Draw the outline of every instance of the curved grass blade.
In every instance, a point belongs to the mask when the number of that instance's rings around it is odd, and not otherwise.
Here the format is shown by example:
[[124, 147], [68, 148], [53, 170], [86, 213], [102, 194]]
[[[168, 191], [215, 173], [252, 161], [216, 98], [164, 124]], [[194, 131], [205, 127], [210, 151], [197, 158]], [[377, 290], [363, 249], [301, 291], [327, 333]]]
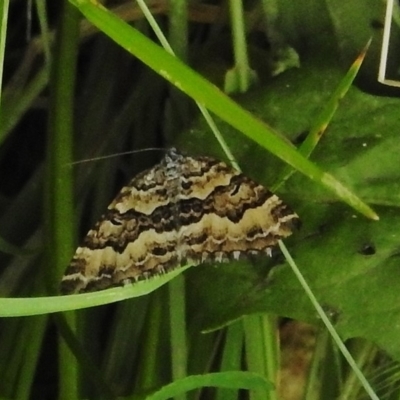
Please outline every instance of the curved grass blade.
[[145, 295], [155, 290], [191, 266], [186, 266], [177, 269], [167, 274], [156, 278], [138, 282], [133, 285], [129, 285], [91, 293], [63, 296], [51, 296], [31, 298], [0, 298], [0, 317], [9, 317], [37, 315], [65, 311], [74, 310], [107, 304]]
[[249, 372], [237, 371], [228, 371], [230, 372], [214, 373], [189, 376], [165, 386], [155, 393], [147, 397], [146, 400], [164, 400], [173, 398], [178, 395], [192, 390], [204, 387], [214, 387], [234, 389], [245, 389], [249, 390], [266, 389], [271, 389], [273, 385], [260, 375]]

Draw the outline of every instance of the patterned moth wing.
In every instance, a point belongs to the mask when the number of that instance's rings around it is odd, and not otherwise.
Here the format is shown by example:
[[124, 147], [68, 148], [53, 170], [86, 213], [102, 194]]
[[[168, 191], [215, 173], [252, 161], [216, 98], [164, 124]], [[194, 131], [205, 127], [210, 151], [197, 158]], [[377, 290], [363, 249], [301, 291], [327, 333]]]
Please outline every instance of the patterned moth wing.
[[275, 195], [240, 172], [220, 161], [207, 157], [196, 157], [186, 156], [171, 148], [158, 165], [134, 177], [128, 185], [123, 188], [77, 250], [61, 282], [61, 290], [63, 294], [93, 291], [126, 284], [161, 274], [188, 263], [195, 265], [206, 262], [222, 262], [261, 253], [269, 254], [278, 241], [290, 235], [298, 222], [298, 216]]

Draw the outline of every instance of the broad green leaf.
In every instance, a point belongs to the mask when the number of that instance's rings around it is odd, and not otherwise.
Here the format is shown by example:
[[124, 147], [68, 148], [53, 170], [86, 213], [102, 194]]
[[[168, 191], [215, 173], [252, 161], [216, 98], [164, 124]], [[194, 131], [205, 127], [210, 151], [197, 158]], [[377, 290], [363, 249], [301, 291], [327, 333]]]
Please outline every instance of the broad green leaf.
[[[290, 203], [296, 198], [299, 203], [296, 209], [304, 225], [287, 242], [287, 246], [320, 302], [332, 315], [343, 338], [360, 336], [376, 343], [400, 361], [400, 345], [397, 339], [400, 327], [400, 305], [397, 300], [400, 289], [400, 260], [397, 255], [400, 251], [400, 170], [398, 166], [400, 122], [398, 116], [400, 100], [370, 96], [353, 87], [343, 100], [323, 139], [313, 154], [314, 159], [369, 202], [377, 205], [381, 221], [373, 222], [361, 218], [336, 202], [334, 197], [297, 174], [287, 183], [282, 194]], [[259, 312], [268, 312], [307, 321], [318, 322], [315, 312], [289, 268], [285, 266], [276, 267], [267, 278], [271, 262], [266, 258], [254, 264], [235, 264], [191, 269], [189, 273], [191, 304], [202, 304], [201, 310], [195, 306], [196, 322], [205, 329], [220, 326], [243, 315]], [[306, 130], [326, 93], [331, 91], [340, 72], [327, 63], [315, 62], [302, 69], [289, 71], [264, 94], [248, 103], [249, 107], [261, 106], [258, 112], [266, 111], [280, 129], [292, 135]], [[275, 164], [264, 156], [264, 164], [269, 166], [257, 173], [258, 178], [273, 181]], [[260, 164], [263, 156], [254, 154], [254, 164]], [[248, 171], [253, 169], [247, 164]]]

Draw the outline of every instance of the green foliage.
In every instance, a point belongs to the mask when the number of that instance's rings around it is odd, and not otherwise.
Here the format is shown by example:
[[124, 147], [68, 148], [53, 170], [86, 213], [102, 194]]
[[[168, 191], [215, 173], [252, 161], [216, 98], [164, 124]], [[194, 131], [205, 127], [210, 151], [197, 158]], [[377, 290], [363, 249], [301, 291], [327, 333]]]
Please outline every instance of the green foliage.
[[[397, 302], [399, 290], [399, 180], [398, 99], [374, 95], [390, 93], [375, 83], [379, 36], [372, 23], [383, 15], [382, 3], [370, 0], [294, 2], [290, 0], [243, 2], [249, 62], [241, 71], [257, 72], [258, 83], [233, 101], [208, 81], [222, 84], [229, 69], [240, 63], [240, 56], [231, 54], [232, 40], [225, 19], [217, 20], [224, 8], [201, 2], [171, 16], [160, 5], [157, 18], [164, 32], [171, 31], [171, 44], [187, 62], [178, 61], [151, 42], [152, 33], [133, 4], [122, 4], [109, 12], [94, 1], [73, 0], [69, 15], [56, 7], [46, 12], [40, 1], [34, 27], [35, 36], [26, 43], [19, 35], [26, 16], [11, 9], [7, 31], [9, 42], [5, 48], [5, 30], [2, 24], [1, 51], [5, 51], [0, 133], [1, 145], [0, 254], [0, 317], [0, 327], [0, 398], [37, 398], [85, 398], [193, 398], [240, 399], [244, 388], [250, 399], [279, 399], [276, 376], [280, 367], [276, 315], [310, 322], [323, 329], [307, 297], [282, 257], [191, 268], [166, 288], [161, 286], [187, 268], [158, 279], [97, 293], [62, 297], [57, 295], [58, 280], [68, 261], [75, 231], [79, 239], [92, 225], [118, 190], [132, 175], [154, 164], [160, 155], [152, 152], [71, 166], [70, 162], [122, 151], [174, 144], [189, 152], [225, 157], [211, 133], [193, 108], [192, 100], [176, 92], [171, 83], [208, 107], [222, 120], [217, 123], [242, 170], [267, 186], [279, 186], [279, 195], [299, 213], [304, 226], [287, 241], [290, 252], [322, 305], [351, 350], [382, 399], [397, 391], [398, 365], [388, 360], [400, 361], [399, 329], [400, 311]], [[363, 394], [325, 335], [320, 335], [307, 389], [308, 398], [357, 398]], [[352, 86], [344, 98], [332, 96], [339, 85], [350, 84], [345, 72], [374, 34], [365, 64], [358, 76], [359, 89]], [[287, 139], [299, 144], [316, 122], [330, 124], [322, 137], [314, 136], [316, 148], [308, 160], [301, 156]], [[32, 315], [102, 305], [126, 299], [120, 303], [78, 311], [71, 317]], [[371, 205], [381, 220], [372, 222], [340, 201], [373, 218]], [[280, 186], [288, 168], [285, 162], [299, 170]], [[71, 212], [71, 174], [75, 179], [75, 209]], [[176, 32], [188, 31], [188, 48]], [[78, 29], [75, 8], [84, 13]], [[7, 2], [2, 3], [3, 17], [7, 19]], [[88, 17], [103, 33], [88, 25]], [[330, 109], [318, 119], [326, 105]], [[329, 119], [338, 102], [338, 111]], [[74, 53], [78, 58], [75, 73]]]

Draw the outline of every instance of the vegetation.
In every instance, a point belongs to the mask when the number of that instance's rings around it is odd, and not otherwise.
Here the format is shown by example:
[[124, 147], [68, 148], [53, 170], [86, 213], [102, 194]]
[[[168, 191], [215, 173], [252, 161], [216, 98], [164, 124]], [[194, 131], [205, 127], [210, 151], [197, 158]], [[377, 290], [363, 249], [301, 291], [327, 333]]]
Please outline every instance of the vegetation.
[[[173, 274], [126, 288], [75, 296], [59, 296], [59, 282], [79, 240], [100, 216], [119, 188], [138, 172], [155, 164], [162, 154], [150, 151], [76, 164], [72, 162], [133, 150], [174, 146], [193, 154], [205, 154], [232, 161], [232, 154], [245, 173], [274, 190], [300, 215], [303, 227], [285, 242], [300, 271], [374, 390], [370, 398], [399, 399], [398, 381], [400, 353], [399, 266], [399, 187], [398, 90], [376, 83], [384, 10], [383, 3], [364, 0], [342, 2], [309, 0], [302, 2], [265, 0], [241, 2], [165, 0], [147, 1], [151, 12], [178, 58], [161, 48], [154, 23], [145, 18], [137, 2], [100, 4], [89, 0], [46, 2], [37, 1], [26, 17], [24, 1], [2, 2], [1, 51], [3, 82], [0, 121], [0, 239], [0, 399], [140, 399], [252, 399], [359, 399], [369, 396], [337, 350], [302, 286], [278, 249], [272, 258], [176, 270]], [[205, 122], [194, 101], [211, 111], [223, 140]], [[363, 52], [371, 36], [372, 41], [360, 71]]]

